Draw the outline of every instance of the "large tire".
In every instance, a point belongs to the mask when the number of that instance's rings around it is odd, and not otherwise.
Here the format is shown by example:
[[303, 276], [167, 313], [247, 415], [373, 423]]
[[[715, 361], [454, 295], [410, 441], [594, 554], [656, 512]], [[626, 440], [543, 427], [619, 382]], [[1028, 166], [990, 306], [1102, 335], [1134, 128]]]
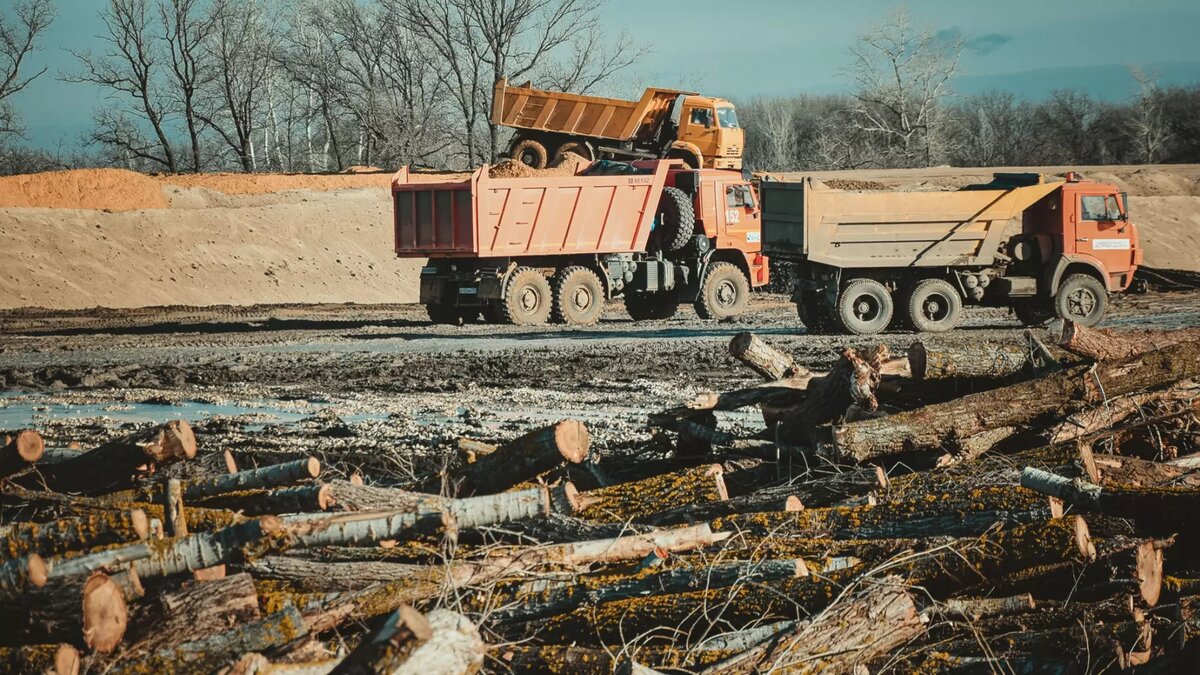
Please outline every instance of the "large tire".
[[945, 332], [954, 328], [960, 320], [963, 307], [960, 293], [948, 282], [941, 279], [926, 279], [916, 283], [906, 295], [904, 305], [907, 323], [917, 332]]
[[839, 295], [836, 310], [836, 316], [840, 326], [850, 333], [858, 335], [868, 335], [880, 333], [888, 327], [894, 312], [894, 304], [891, 294], [883, 284], [872, 279], [861, 278], [851, 280], [842, 290]]
[[828, 334], [836, 332], [838, 328], [828, 305], [822, 301], [818, 295], [806, 292], [796, 304], [797, 313], [800, 320], [810, 334]]
[[743, 312], [748, 302], [750, 287], [747, 278], [737, 266], [727, 262], [717, 262], [709, 265], [702, 283], [699, 296], [694, 304], [696, 312], [701, 319], [715, 319], [719, 320], [736, 316]]
[[457, 307], [451, 305], [435, 304], [428, 304], [426, 309], [431, 322], [435, 324], [448, 325], [458, 325], [460, 322], [460, 315]]
[[500, 306], [500, 315], [502, 322], [515, 325], [538, 325], [546, 323], [550, 315], [553, 302], [553, 294], [549, 283], [545, 276], [538, 270], [526, 267], [521, 267], [515, 270], [506, 287], [505, 294]]
[[545, 169], [548, 165], [548, 152], [545, 146], [537, 140], [525, 138], [514, 144], [510, 153], [511, 159], [522, 163], [534, 169]]
[[551, 315], [552, 321], [569, 325], [590, 326], [599, 322], [604, 310], [605, 298], [604, 286], [597, 274], [590, 269], [580, 266], [571, 266], [563, 269], [556, 275], [553, 284], [553, 306]]
[[1093, 276], [1086, 274], [1072, 274], [1062, 282], [1054, 298], [1055, 315], [1060, 319], [1069, 320], [1084, 326], [1094, 326], [1102, 320], [1108, 304], [1108, 293], [1103, 284]]
[[651, 293], [631, 292], [624, 295], [624, 302], [627, 313], [635, 321], [669, 319], [676, 314], [679, 302], [676, 292], [663, 292]]
[[667, 157], [669, 159], [676, 159], [684, 161], [689, 168], [696, 169], [700, 168], [699, 158], [693, 153], [688, 151], [675, 149], [668, 152]]
[[580, 141], [568, 141], [558, 148], [555, 153], [553, 165], [557, 166], [564, 162], [566, 153], [573, 153], [582, 157], [589, 162], [595, 160], [595, 154], [588, 143]]
[[1025, 300], [1014, 303], [1012, 307], [1016, 318], [1024, 325], [1028, 327], [1039, 327], [1044, 325], [1054, 318], [1055, 312], [1053, 307], [1045, 303], [1031, 300]]
[[681, 249], [689, 243], [695, 230], [695, 213], [692, 199], [683, 191], [673, 187], [663, 188], [658, 210], [658, 223], [653, 234], [656, 241], [663, 250], [673, 252]]
[[499, 324], [506, 323], [506, 317], [503, 306], [503, 300], [489, 300], [483, 304], [481, 309], [484, 321], [488, 323]]

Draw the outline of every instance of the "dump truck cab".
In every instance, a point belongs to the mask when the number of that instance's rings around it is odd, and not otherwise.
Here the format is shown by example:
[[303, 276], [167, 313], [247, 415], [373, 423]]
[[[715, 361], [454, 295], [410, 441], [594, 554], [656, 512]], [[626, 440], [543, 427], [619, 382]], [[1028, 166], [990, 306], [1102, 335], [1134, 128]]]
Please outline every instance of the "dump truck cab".
[[718, 169], [740, 169], [744, 137], [744, 131], [739, 125], [734, 105], [729, 101], [717, 98], [689, 95], [681, 99], [677, 138], [672, 144], [668, 156], [682, 159], [693, 167], [708, 167]]

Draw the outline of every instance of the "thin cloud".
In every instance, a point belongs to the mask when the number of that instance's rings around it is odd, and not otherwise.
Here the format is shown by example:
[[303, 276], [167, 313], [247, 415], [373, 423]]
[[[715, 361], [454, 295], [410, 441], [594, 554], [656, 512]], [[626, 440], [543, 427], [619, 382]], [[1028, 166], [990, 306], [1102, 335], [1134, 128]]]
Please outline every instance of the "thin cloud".
[[977, 55], [984, 56], [992, 53], [1012, 41], [1012, 36], [996, 33], [990, 33], [979, 36], [966, 37], [959, 27], [950, 27], [938, 31], [935, 36], [938, 41], [948, 44], [962, 42], [964, 49]]

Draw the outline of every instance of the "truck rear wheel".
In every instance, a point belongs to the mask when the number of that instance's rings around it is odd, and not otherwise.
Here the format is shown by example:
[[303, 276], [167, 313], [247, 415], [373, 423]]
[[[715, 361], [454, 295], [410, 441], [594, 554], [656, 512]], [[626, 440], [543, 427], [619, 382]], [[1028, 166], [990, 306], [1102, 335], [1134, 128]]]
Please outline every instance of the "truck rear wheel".
[[568, 153], [572, 153], [577, 155], [590, 162], [594, 160], [594, 154], [590, 146], [586, 142], [578, 141], [569, 141], [558, 148], [555, 153], [554, 160], [554, 165], [557, 166], [565, 160]]
[[1087, 274], [1072, 274], [1063, 281], [1055, 295], [1054, 302], [1055, 313], [1059, 319], [1069, 320], [1084, 326], [1094, 326], [1100, 322], [1107, 308], [1108, 296], [1107, 290], [1099, 280]]
[[697, 313], [702, 319], [724, 319], [741, 314], [746, 307], [750, 290], [748, 280], [738, 267], [728, 262], [717, 262], [709, 266], [704, 278], [699, 295], [694, 305]]
[[801, 322], [808, 330], [809, 334], [828, 334], [836, 331], [836, 325], [829, 307], [815, 294], [806, 292], [796, 304], [797, 313]]
[[604, 310], [605, 294], [603, 284], [595, 272], [583, 266], [570, 266], [562, 270], [556, 275], [553, 285], [554, 297], [551, 317], [554, 322], [572, 325], [591, 326], [599, 322]]
[[894, 304], [891, 294], [881, 283], [872, 279], [860, 278], [849, 281], [839, 296], [836, 309], [836, 316], [839, 322], [848, 332], [858, 335], [868, 335], [882, 332], [890, 324], [894, 311]]
[[501, 319], [505, 323], [517, 325], [537, 325], [547, 323], [552, 307], [552, 291], [546, 277], [537, 269], [522, 267], [515, 270], [507, 285], [505, 296], [500, 306]]
[[430, 320], [435, 324], [452, 325], [460, 325], [473, 322], [479, 316], [480, 308], [471, 306], [460, 306], [437, 304], [431, 304], [426, 306]]
[[953, 329], [960, 319], [962, 310], [962, 300], [958, 291], [947, 281], [940, 279], [927, 279], [917, 282], [905, 297], [906, 320], [918, 332], [944, 332]]
[[673, 292], [659, 292], [653, 293], [631, 292], [624, 295], [624, 302], [627, 313], [635, 321], [669, 319], [675, 315], [679, 305], [677, 294]]
[[695, 229], [695, 213], [692, 199], [683, 191], [673, 187], [663, 188], [658, 210], [659, 218], [653, 234], [660, 247], [666, 251], [676, 251], [683, 248], [690, 242]]
[[1030, 327], [1041, 327], [1054, 318], [1055, 312], [1054, 308], [1047, 304], [1040, 302], [1039, 301], [1019, 301], [1013, 304], [1013, 310], [1016, 317], [1023, 325]]
[[520, 162], [534, 169], [543, 169], [547, 167], [548, 163], [548, 152], [545, 146], [539, 141], [532, 139], [522, 139], [513, 146], [510, 156], [513, 160]]

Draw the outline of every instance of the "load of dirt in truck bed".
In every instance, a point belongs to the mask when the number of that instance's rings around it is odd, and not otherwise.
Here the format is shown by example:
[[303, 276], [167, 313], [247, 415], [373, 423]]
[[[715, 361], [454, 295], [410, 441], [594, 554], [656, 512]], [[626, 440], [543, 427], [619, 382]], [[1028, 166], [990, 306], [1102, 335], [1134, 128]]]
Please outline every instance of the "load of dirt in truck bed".
[[518, 161], [510, 159], [505, 159], [490, 167], [488, 173], [490, 178], [526, 178], [548, 176], [572, 176], [576, 174], [580, 165], [590, 164], [589, 160], [575, 153], [569, 152], [553, 165], [544, 169], [535, 169]]
[[884, 190], [889, 187], [879, 182], [843, 179], [832, 179], [823, 181], [830, 188], [842, 190]]

